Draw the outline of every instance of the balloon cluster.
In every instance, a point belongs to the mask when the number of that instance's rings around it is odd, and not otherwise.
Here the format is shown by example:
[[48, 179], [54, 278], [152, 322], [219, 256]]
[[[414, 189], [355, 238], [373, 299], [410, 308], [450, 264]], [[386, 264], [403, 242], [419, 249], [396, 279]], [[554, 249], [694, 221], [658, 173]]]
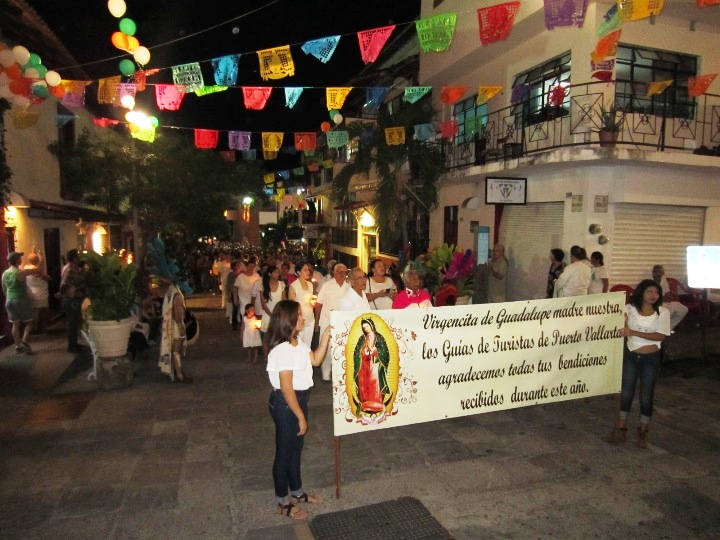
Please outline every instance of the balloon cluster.
[[136, 70], [136, 63], [141, 66], [147, 65], [150, 60], [150, 51], [145, 47], [140, 45], [139, 41], [135, 36], [137, 29], [136, 23], [131, 19], [123, 16], [126, 12], [127, 7], [124, 0], [109, 0], [107, 5], [109, 11], [114, 17], [119, 19], [119, 31], [114, 32], [111, 37], [112, 44], [117, 48], [132, 54], [134, 60], [126, 59], [121, 60], [119, 64], [119, 69], [122, 74], [126, 76], [130, 76], [134, 74]]
[[43, 65], [40, 56], [30, 52], [26, 47], [19, 45], [9, 48], [5, 44], [0, 42], [0, 98], [6, 98], [15, 108], [26, 108], [31, 104], [40, 102], [49, 96], [51, 92], [50, 88], [58, 86], [61, 81], [61, 76], [55, 71], [49, 70]]

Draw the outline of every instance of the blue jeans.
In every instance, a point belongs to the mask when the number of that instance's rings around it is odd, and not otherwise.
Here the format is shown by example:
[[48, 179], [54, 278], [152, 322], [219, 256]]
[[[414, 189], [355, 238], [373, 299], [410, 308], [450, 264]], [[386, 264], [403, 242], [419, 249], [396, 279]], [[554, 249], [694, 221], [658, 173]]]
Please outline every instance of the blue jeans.
[[640, 411], [642, 423], [649, 423], [653, 410], [653, 403], [654, 391], [662, 358], [661, 350], [648, 354], [640, 354], [630, 351], [625, 346], [624, 350], [620, 406], [621, 418], [626, 418], [631, 409], [638, 379], [641, 381], [640, 390]]
[[[301, 470], [301, 454], [304, 442], [304, 436], [298, 436], [299, 426], [297, 418], [288, 405], [280, 390], [273, 390], [270, 395], [269, 402], [269, 410], [275, 424], [275, 438], [276, 448], [273, 466], [273, 475], [275, 494], [279, 500], [289, 495], [288, 491], [297, 492], [302, 489]], [[296, 396], [307, 421], [308, 418], [308, 408], [309, 390], [299, 391], [295, 390]]]

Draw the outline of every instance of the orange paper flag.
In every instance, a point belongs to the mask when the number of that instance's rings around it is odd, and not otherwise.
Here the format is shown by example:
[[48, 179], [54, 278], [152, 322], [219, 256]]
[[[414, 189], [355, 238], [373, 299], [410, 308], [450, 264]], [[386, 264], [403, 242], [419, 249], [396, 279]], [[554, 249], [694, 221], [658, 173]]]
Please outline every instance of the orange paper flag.
[[451, 86], [447, 87], [443, 87], [441, 91], [440, 101], [445, 104], [452, 104], [456, 102], [464, 95], [468, 88], [467, 86]]
[[693, 97], [697, 97], [703, 94], [707, 91], [709, 87], [717, 76], [717, 74], [711, 74], [695, 77], [689, 77], [688, 82], [688, 87], [689, 95]]

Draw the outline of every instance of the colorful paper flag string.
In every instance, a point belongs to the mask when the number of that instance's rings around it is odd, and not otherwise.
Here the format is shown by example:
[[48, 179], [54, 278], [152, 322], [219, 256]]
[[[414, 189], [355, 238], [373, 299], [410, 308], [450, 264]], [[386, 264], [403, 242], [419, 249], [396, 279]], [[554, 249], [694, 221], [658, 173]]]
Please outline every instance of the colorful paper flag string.
[[520, 8], [520, 1], [514, 1], [485, 8], [481, 8], [477, 10], [480, 32], [480, 40], [483, 45], [487, 45], [494, 42], [505, 40], [511, 32], [515, 17]]
[[173, 81], [175, 85], [184, 87], [185, 92], [193, 92], [204, 87], [204, 82], [199, 62], [194, 62], [182, 65], [174, 66], [172, 68]]
[[285, 46], [262, 50], [257, 51], [260, 67], [260, 75], [263, 80], [273, 80], [295, 75], [295, 69], [289, 45]]
[[547, 30], [551, 30], [555, 27], [570, 26], [575, 26], [579, 28], [583, 26], [588, 3], [588, 0], [544, 0], [545, 22]]
[[300, 48], [304, 53], [312, 55], [322, 62], [327, 63], [332, 56], [340, 40], [340, 36], [331, 36], [307, 42]]
[[250, 150], [251, 146], [251, 132], [243, 131], [230, 131], [228, 135], [228, 147], [234, 150], [245, 151]]
[[336, 109], [338, 110], [341, 109], [347, 97], [351, 91], [353, 87], [328, 87], [326, 90], [326, 95], [327, 107], [328, 111]]
[[430, 86], [417, 86], [415, 87], [406, 87], [404, 91], [403, 100], [410, 103], [414, 103], [430, 92], [433, 88]]
[[303, 92], [304, 88], [302, 87], [286, 87], [285, 89], [286, 107], [292, 109], [295, 105]]
[[211, 64], [213, 68], [215, 83], [220, 86], [234, 86], [237, 82], [239, 67], [240, 54], [234, 54], [212, 59]]
[[362, 59], [367, 64], [375, 61], [395, 28], [395, 24], [390, 26], [363, 31], [357, 33]]
[[196, 148], [201, 149], [213, 149], [217, 147], [219, 136], [218, 130], [198, 129], [194, 129], [194, 139]]
[[174, 111], [179, 109], [186, 93], [174, 85], [162, 84], [155, 84], [155, 92], [156, 104], [159, 110], [170, 110]]
[[243, 87], [244, 104], [247, 109], [256, 110], [262, 110], [265, 106], [272, 92], [272, 87]]
[[416, 30], [422, 51], [426, 53], [431, 51], [438, 52], [444, 52], [450, 47], [456, 27], [457, 17], [457, 13], [447, 13], [433, 16], [416, 21]]

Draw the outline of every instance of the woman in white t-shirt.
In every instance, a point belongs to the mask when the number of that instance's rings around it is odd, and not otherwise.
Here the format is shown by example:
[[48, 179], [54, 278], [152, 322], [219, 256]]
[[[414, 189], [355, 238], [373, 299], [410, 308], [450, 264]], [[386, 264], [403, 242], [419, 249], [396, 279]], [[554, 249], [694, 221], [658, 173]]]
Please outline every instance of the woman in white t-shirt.
[[394, 281], [390, 277], [386, 275], [386, 263], [379, 259], [373, 259], [370, 264], [370, 269], [365, 290], [367, 299], [372, 309], [379, 310], [392, 309], [393, 301], [397, 291]]
[[313, 264], [305, 262], [298, 267], [297, 275], [297, 279], [291, 283], [288, 289], [288, 299], [297, 301], [300, 304], [305, 322], [305, 326], [300, 333], [300, 339], [309, 346], [311, 346], [314, 329], [314, 310], [315, 302], [317, 298], [316, 294], [315, 285], [311, 280], [313, 273]]
[[307, 519], [307, 513], [293, 504], [301, 502], [314, 504], [322, 502], [320, 497], [305, 493], [302, 486], [300, 466], [305, 434], [308, 428], [308, 405], [309, 391], [313, 384], [313, 367], [321, 364], [326, 354], [330, 338], [330, 326], [323, 332], [318, 348], [313, 352], [298, 336], [305, 326], [302, 308], [297, 302], [290, 300], [282, 300], [275, 305], [269, 325], [267, 339], [269, 350], [267, 370], [272, 389], [269, 400], [269, 410], [275, 425], [275, 456], [273, 464], [273, 476], [278, 514], [287, 516], [295, 520]]
[[604, 258], [602, 252], [596, 251], [591, 254], [590, 262], [592, 267], [591, 270], [591, 280], [587, 294], [596, 294], [608, 292], [609, 284], [609, 278], [607, 270], [604, 266]]
[[635, 289], [625, 310], [625, 325], [621, 332], [626, 339], [624, 350], [619, 417], [615, 427], [603, 440], [612, 443], [625, 442], [627, 432], [627, 419], [629, 415], [638, 379], [641, 381], [640, 394], [640, 418], [637, 430], [637, 447], [647, 448], [648, 427], [652, 416], [654, 391], [662, 358], [661, 343], [671, 332], [669, 311], [662, 306], [662, 291], [655, 281], [648, 279], [640, 282]]

